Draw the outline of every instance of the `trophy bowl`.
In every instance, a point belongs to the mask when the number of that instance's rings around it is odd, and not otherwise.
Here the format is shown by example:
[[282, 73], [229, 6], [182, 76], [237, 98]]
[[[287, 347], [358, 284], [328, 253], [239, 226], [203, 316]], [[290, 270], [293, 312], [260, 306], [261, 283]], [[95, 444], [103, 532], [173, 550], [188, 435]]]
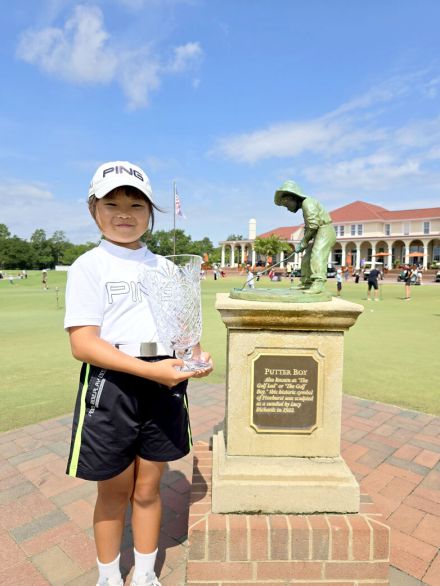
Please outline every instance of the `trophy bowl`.
[[174, 351], [176, 357], [185, 361], [181, 371], [200, 371], [210, 367], [210, 363], [204, 362], [193, 357], [193, 349], [200, 341], [202, 330], [202, 319], [200, 277], [202, 258], [196, 255], [183, 254], [166, 256], [164, 261], [154, 270], [143, 265], [141, 278], [143, 286], [147, 294], [150, 307], [157, 326], [157, 333], [161, 342]]

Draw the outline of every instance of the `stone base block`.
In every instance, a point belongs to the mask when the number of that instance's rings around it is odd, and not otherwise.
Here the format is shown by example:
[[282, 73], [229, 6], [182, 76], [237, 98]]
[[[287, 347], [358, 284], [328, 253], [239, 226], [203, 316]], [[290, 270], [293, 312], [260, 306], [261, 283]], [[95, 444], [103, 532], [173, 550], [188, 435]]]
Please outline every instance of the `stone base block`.
[[198, 443], [194, 448], [195, 461], [189, 520], [189, 546], [186, 581], [186, 586], [274, 586], [278, 585], [329, 586], [389, 586], [389, 528], [383, 524], [381, 515], [375, 512], [367, 512], [368, 505], [362, 505], [359, 514], [326, 514], [304, 515], [268, 514], [214, 514], [211, 509], [211, 483], [212, 453], [206, 444]]
[[354, 513], [359, 511], [359, 485], [342, 457], [329, 458], [234, 456], [226, 455], [223, 431], [213, 437], [213, 468], [212, 511], [216, 513], [287, 513], [292, 514], [305, 513], [309, 514], [323, 512]]

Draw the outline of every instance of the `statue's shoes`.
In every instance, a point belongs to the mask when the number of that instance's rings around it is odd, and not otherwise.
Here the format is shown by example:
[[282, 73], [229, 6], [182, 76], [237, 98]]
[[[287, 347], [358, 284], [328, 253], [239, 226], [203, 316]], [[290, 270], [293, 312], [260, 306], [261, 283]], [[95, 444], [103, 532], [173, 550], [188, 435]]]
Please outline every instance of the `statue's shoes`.
[[324, 287], [324, 283], [315, 281], [307, 291], [307, 293], [315, 294], [319, 294], [323, 292], [324, 292], [325, 288]]

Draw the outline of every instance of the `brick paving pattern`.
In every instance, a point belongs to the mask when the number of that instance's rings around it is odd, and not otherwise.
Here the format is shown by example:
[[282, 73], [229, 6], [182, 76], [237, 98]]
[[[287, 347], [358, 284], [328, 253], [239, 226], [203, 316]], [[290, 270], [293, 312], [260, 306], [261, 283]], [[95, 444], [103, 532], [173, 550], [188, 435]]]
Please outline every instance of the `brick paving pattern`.
[[[95, 497], [95, 484], [65, 476], [65, 467], [70, 438], [71, 416], [69, 415], [0, 434], [0, 585], [11, 586], [90, 586], [96, 583], [95, 555], [92, 526], [92, 514]], [[440, 586], [440, 418], [380, 403], [344, 396], [341, 451], [343, 456], [360, 483], [363, 503], [378, 508], [391, 528], [391, 560], [390, 585], [395, 586]], [[163, 586], [185, 586], [185, 558], [187, 546], [188, 511], [193, 463], [192, 454], [183, 459], [170, 464], [163, 478], [162, 492], [164, 507], [157, 568]], [[209, 442], [213, 432], [220, 428], [224, 413], [224, 386], [195, 381], [190, 386], [190, 408], [194, 440]], [[121, 555], [123, 571], [128, 585], [133, 564], [132, 541], [127, 514], [127, 523]]]
[[306, 586], [372, 586], [389, 586], [390, 529], [382, 523], [383, 517], [370, 500], [363, 498], [359, 514], [318, 514], [312, 515], [256, 514], [215, 514], [210, 511], [212, 492], [212, 452], [206, 442], [197, 442], [194, 447], [194, 467], [189, 514], [189, 543], [187, 567], [187, 586], [255, 586], [275, 586], [296, 584]]

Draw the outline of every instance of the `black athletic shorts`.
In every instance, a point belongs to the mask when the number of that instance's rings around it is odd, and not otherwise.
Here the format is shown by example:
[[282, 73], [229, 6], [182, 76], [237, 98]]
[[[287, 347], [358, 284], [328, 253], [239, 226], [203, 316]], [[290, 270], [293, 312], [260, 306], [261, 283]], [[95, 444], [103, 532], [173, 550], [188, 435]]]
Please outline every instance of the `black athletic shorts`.
[[[153, 381], [132, 375], [105, 369], [84, 363], [81, 370], [79, 389], [75, 407], [70, 451], [67, 468], [67, 474], [89, 480], [106, 480], [123, 472], [134, 460], [136, 456], [152, 461], [163, 462], [176, 460], [185, 456], [191, 449], [192, 443], [186, 391], [187, 380], [171, 389]], [[142, 360], [155, 361], [165, 358], [154, 357]]]
[[376, 291], [378, 289], [378, 285], [377, 281], [368, 281], [368, 288], [369, 292], [373, 287]]

